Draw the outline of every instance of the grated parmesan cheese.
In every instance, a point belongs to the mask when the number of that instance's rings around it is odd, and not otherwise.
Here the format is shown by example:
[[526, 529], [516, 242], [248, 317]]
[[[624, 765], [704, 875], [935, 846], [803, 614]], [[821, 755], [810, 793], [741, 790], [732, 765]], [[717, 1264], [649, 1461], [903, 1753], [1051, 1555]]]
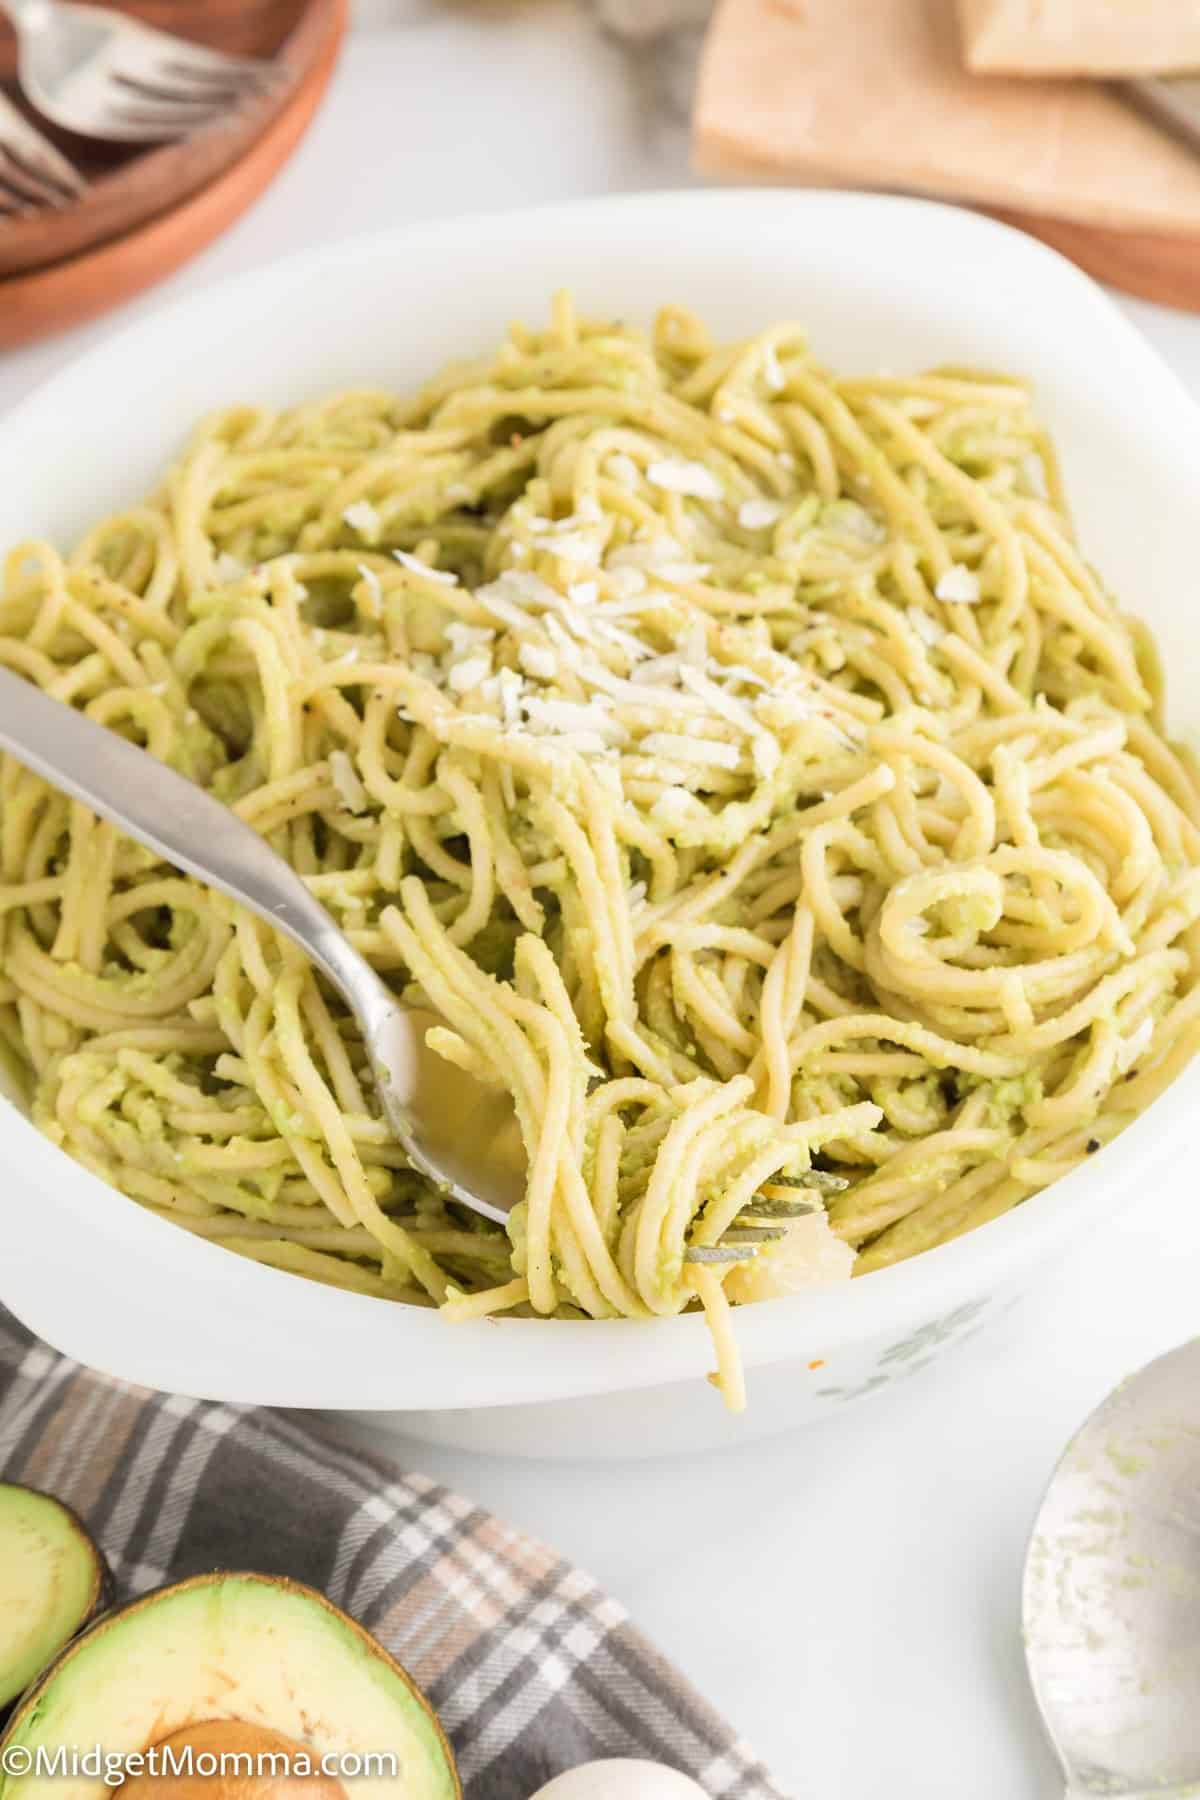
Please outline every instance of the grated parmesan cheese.
[[382, 521], [374, 506], [367, 499], [360, 499], [344, 510], [343, 520], [362, 535], [373, 539], [377, 537], [381, 529]]
[[780, 503], [766, 499], [751, 499], [741, 504], [738, 511], [738, 522], [743, 528], [753, 530], [765, 529], [775, 524], [782, 515], [784, 509]]
[[379, 576], [375, 570], [360, 562], [356, 566], [361, 580], [368, 593], [372, 616], [378, 619], [383, 603], [383, 592]]
[[677, 651], [653, 658], [642, 663], [629, 674], [632, 683], [655, 687], [677, 683], [683, 660]]
[[446, 685], [456, 693], [471, 693], [472, 688], [479, 688], [480, 680], [486, 680], [491, 674], [491, 657], [468, 657], [465, 662], [456, 662], [446, 676]]
[[456, 619], [446, 627], [445, 634], [446, 638], [456, 652], [461, 654], [471, 649], [477, 649], [494, 642], [496, 632], [491, 628], [474, 626]]
[[454, 586], [458, 584], [458, 576], [452, 572], [437, 569], [411, 553], [396, 548], [392, 553], [395, 559], [406, 569], [413, 573], [443, 585]]
[[684, 827], [694, 822], [705, 810], [702, 803], [686, 790], [668, 787], [656, 798], [650, 810], [651, 819], [669, 829]]
[[239, 580], [247, 574], [248, 570], [242, 562], [227, 551], [222, 551], [216, 557], [213, 565], [214, 573], [219, 583], [226, 584]]
[[929, 614], [914, 605], [909, 605], [905, 611], [909, 623], [915, 633], [927, 647], [933, 647], [947, 635], [944, 627]]
[[936, 597], [943, 602], [966, 604], [977, 604], [981, 599], [979, 577], [964, 565], [956, 563], [938, 580], [935, 590]]
[[461, 694], [469, 693], [492, 673], [492, 664], [490, 655], [480, 654], [454, 664], [449, 670], [446, 677], [447, 685], [455, 692]]
[[648, 586], [646, 574], [640, 568], [617, 565], [609, 570], [609, 583], [613, 591], [620, 599], [627, 600], [634, 599], [643, 594]]
[[704, 619], [692, 619], [688, 625], [675, 639], [676, 648], [683, 662], [698, 670], [704, 669], [708, 659], [707, 627]]
[[719, 767], [728, 770], [736, 770], [741, 760], [740, 747], [723, 740], [692, 736], [685, 737], [672, 732], [655, 732], [645, 736], [638, 745], [639, 752], [652, 755], [660, 754], [677, 763]]
[[764, 732], [754, 735], [751, 746], [751, 755], [755, 773], [765, 780], [776, 772], [782, 759], [782, 751], [777, 739]]
[[600, 559], [600, 547], [595, 540], [578, 532], [560, 534], [556, 533], [534, 539], [535, 546], [564, 560], [586, 565], [596, 565]]
[[653, 462], [647, 467], [646, 474], [650, 483], [666, 491], [689, 497], [711, 500], [721, 500], [724, 496], [723, 486], [715, 474], [703, 464], [695, 461], [664, 461]]
[[554, 650], [547, 646], [526, 641], [521, 643], [518, 649], [518, 659], [523, 670], [536, 678], [546, 681], [553, 679], [558, 671], [558, 660]]
[[577, 733], [596, 734], [603, 746], [611, 742], [625, 742], [627, 737], [625, 730], [609, 713], [603, 701], [597, 697], [585, 704], [559, 699], [528, 697], [523, 701], [524, 712], [530, 723], [556, 735]]
[[331, 779], [346, 809], [354, 815], [368, 810], [370, 803], [368, 794], [349, 755], [343, 750], [334, 750], [329, 754], [328, 762]]
[[514, 731], [520, 722], [520, 706], [523, 684], [520, 676], [514, 671], [506, 667], [500, 670], [497, 677], [502, 718], [506, 731]]

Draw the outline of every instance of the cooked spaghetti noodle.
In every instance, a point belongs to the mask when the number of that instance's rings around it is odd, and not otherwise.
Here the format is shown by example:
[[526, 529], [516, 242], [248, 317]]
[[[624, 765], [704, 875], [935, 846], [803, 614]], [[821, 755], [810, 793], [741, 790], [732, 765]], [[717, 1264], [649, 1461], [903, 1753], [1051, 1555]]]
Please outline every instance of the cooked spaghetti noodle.
[[[271, 840], [395, 989], [441, 1013], [440, 1053], [512, 1091], [529, 1158], [529, 1190], [507, 1233], [446, 1202], [407, 1167], [378, 1110], [355, 1025], [291, 944], [7, 760], [0, 785], [0, 1033], [26, 1073], [34, 1119], [70, 1155], [156, 1213], [245, 1256], [365, 1294], [442, 1306], [453, 1317], [514, 1310], [594, 1318], [708, 1311], [727, 1400], [741, 1399], [728, 1309], [820, 1278], [878, 1269], [997, 1217], [1105, 1144], [1176, 1074], [1200, 1042], [1200, 800], [1192, 770], [1162, 735], [1158, 673], [1148, 635], [1124, 618], [1074, 545], [1051, 449], [1019, 381], [957, 368], [911, 377], [835, 379], [814, 361], [795, 325], [719, 345], [688, 312], [665, 309], [651, 334], [581, 319], [562, 297], [544, 333], [515, 327], [494, 357], [448, 368], [413, 399], [351, 391], [276, 415], [248, 405], [209, 418], [151, 499], [97, 526], [70, 557], [31, 541], [9, 554], [0, 609], [0, 660], [209, 788]], [[802, 1194], [819, 1209], [746, 1263], [701, 1262], [755, 1198]]]

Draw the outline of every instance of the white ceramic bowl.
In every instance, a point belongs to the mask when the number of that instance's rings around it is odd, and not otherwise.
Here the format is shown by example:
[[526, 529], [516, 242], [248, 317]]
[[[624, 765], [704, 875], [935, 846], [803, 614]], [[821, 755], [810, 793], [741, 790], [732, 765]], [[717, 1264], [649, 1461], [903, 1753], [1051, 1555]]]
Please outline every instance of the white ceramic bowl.
[[[0, 545], [35, 531], [63, 539], [149, 486], [197, 415], [239, 399], [282, 403], [345, 385], [412, 385], [442, 359], [490, 345], [511, 317], [542, 318], [553, 288], [570, 283], [586, 309], [646, 320], [666, 298], [694, 304], [719, 332], [737, 333], [789, 315], [804, 321], [821, 356], [851, 370], [966, 362], [1032, 376], [1060, 448], [1084, 547], [1128, 605], [1152, 623], [1170, 671], [1176, 729], [1200, 726], [1200, 644], [1193, 604], [1200, 510], [1200, 416], [1172, 375], [1096, 287], [1053, 252], [980, 216], [924, 202], [849, 194], [746, 191], [634, 197], [420, 227], [306, 253], [172, 306], [92, 351], [0, 423]], [[779, 1431], [883, 1387], [976, 1330], [1177, 1154], [1200, 1095], [1198, 1065], [1114, 1144], [1065, 1180], [979, 1232], [860, 1282], [742, 1310], [736, 1325], [750, 1373], [750, 1412], [731, 1420], [703, 1378], [712, 1358], [702, 1318], [596, 1324], [506, 1320], [450, 1327], [435, 1315], [321, 1287], [235, 1257], [150, 1216], [64, 1157], [10, 1105], [0, 1100], [0, 1298], [52, 1345], [104, 1371], [186, 1395], [376, 1414], [432, 1441], [532, 1455], [612, 1456], [695, 1449]]]

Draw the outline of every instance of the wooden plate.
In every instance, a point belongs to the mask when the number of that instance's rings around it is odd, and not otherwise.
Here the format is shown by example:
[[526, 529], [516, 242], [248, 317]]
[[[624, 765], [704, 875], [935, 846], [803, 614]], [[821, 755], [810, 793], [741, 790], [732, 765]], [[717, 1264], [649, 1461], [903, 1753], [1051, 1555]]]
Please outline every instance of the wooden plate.
[[284, 72], [278, 88], [189, 140], [148, 148], [99, 145], [53, 128], [24, 105], [15, 80], [17, 42], [10, 28], [0, 21], [0, 85], [63, 150], [89, 179], [89, 191], [76, 202], [62, 208], [44, 209], [0, 224], [0, 277], [44, 267], [129, 231], [188, 197], [240, 159], [290, 101], [322, 53], [328, 33], [328, 7], [319, 0], [130, 0], [119, 9], [191, 39], [229, 52], [276, 58]]
[[[226, 229], [258, 196], [294, 150], [314, 114], [332, 72], [347, 22], [348, 0], [306, 0], [302, 6], [286, 0], [202, 0], [211, 24], [218, 14], [257, 14], [261, 20], [291, 12], [290, 45], [303, 32], [303, 43], [312, 47], [303, 74], [270, 102], [230, 157], [226, 155], [197, 183], [163, 196], [150, 218], [77, 254], [0, 278], [0, 350], [26, 344], [99, 315], [167, 276]], [[144, 152], [96, 183], [99, 189], [108, 180], [150, 185], [139, 165], [155, 164], [203, 147], [199, 138], [189, 145], [169, 146]], [[182, 17], [187, 7], [167, 0], [143, 0], [136, 10], [156, 24]], [[246, 41], [231, 30], [220, 39], [225, 48], [241, 48]], [[12, 227], [0, 224], [0, 238]]]
[[1108, 230], [1022, 212], [997, 211], [995, 216], [1027, 232], [1061, 252], [1096, 279], [1141, 298], [1179, 309], [1200, 311], [1200, 238], [1148, 232]]

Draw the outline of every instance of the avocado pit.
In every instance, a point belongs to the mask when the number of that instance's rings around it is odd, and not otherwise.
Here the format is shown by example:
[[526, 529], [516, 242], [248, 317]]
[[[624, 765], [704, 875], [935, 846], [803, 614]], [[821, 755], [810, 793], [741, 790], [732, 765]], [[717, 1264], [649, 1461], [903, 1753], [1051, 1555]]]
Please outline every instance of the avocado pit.
[[[160, 1753], [170, 1753], [169, 1767], [128, 1777], [115, 1791], [123, 1800], [348, 1800], [341, 1780], [320, 1770], [320, 1755], [298, 1740], [266, 1727], [238, 1719], [204, 1721], [184, 1726], [159, 1741], [153, 1748]], [[171, 1773], [170, 1762], [181, 1771]]]

